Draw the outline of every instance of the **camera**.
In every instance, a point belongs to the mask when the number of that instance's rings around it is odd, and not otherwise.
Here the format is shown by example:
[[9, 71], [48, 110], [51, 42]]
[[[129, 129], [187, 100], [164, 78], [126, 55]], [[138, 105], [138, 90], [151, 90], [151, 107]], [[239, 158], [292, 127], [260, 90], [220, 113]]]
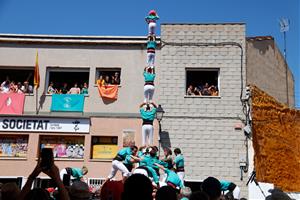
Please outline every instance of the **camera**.
[[40, 155], [40, 159], [41, 163], [40, 163], [42, 170], [48, 170], [52, 168], [50, 167], [52, 167], [54, 163], [53, 152], [51, 148], [42, 148], [41, 151]]

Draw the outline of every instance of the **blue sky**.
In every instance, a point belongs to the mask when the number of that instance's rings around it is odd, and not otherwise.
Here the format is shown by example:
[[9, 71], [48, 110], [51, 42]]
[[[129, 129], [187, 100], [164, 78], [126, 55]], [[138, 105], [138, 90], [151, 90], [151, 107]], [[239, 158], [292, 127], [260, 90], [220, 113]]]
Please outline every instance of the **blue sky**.
[[297, 103], [297, 107], [300, 107], [300, 56], [299, 47], [300, 45], [299, 34], [300, 5], [299, 0], [180, 0], [129, 0], [125, 1], [117, 0], [0, 0], [0, 33], [31, 34], [48, 34], [71, 35], [109, 35], [138, 36], [147, 34], [146, 25], [144, 21], [144, 17], [150, 9], [156, 9], [160, 17], [160, 23], [175, 22], [193, 23], [226, 22], [246, 22], [246, 36], [257, 36], [270, 35], [274, 37], [279, 48], [283, 51], [283, 36], [279, 29], [278, 20], [283, 17], [289, 18], [291, 22], [290, 26], [290, 30], [287, 34], [287, 61], [294, 75], [296, 88], [295, 93]]

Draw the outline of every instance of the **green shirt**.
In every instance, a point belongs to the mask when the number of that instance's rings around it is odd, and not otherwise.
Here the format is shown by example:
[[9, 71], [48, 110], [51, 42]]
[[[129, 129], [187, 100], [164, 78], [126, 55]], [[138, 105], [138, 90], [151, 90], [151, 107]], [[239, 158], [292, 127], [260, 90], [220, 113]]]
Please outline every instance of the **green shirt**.
[[82, 169], [78, 168], [71, 168], [72, 170], [72, 176], [78, 180], [80, 180], [83, 176]]

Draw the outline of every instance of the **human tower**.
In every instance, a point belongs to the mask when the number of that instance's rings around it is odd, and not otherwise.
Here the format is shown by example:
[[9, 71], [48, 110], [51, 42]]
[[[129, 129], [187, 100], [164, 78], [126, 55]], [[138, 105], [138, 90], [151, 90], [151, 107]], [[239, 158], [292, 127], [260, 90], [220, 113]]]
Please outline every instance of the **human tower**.
[[159, 18], [155, 10], [151, 10], [145, 18], [148, 25], [147, 57], [146, 64], [143, 75], [144, 75], [144, 102], [140, 106], [140, 111], [141, 117], [143, 121], [142, 128], [142, 146], [147, 146], [153, 144], [153, 131], [154, 133], [153, 122], [155, 117], [157, 105], [153, 101], [154, 90], [155, 90], [154, 82], [156, 74], [155, 73], [155, 50], [157, 45], [155, 32], [156, 28], [156, 22]]

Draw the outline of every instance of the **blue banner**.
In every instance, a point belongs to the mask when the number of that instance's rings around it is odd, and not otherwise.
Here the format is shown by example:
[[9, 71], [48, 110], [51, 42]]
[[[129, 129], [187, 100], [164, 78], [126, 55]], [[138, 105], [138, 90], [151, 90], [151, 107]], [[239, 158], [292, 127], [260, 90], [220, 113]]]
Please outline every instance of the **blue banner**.
[[61, 111], [78, 112], [83, 112], [84, 104], [84, 95], [82, 94], [52, 94], [52, 98], [51, 111]]

